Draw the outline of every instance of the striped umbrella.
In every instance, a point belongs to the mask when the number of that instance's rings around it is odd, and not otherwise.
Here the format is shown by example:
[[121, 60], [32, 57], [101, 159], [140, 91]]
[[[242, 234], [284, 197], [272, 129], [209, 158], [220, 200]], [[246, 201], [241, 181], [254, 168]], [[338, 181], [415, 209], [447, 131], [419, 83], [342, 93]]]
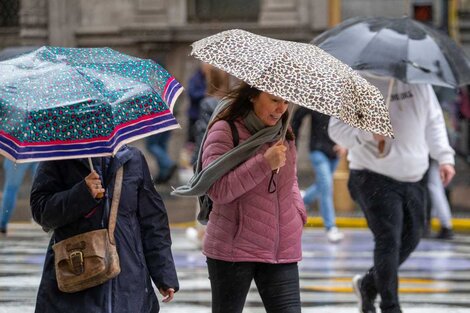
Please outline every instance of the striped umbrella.
[[172, 113], [174, 103], [184, 88], [163, 67], [151, 60], [145, 60], [123, 54], [108, 48], [77, 48], [43, 47], [29, 53], [0, 63], [0, 153], [18, 163], [49, 160], [105, 156], [114, 155], [122, 145], [147, 136], [180, 127]]

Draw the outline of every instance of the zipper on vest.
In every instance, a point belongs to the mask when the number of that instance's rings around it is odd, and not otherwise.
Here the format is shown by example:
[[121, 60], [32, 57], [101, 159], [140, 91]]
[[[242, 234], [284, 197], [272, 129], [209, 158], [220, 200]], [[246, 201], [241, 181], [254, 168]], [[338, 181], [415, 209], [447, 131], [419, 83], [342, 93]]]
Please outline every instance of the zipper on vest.
[[[279, 200], [279, 196], [277, 188], [273, 194], [275, 196], [276, 214], [277, 221], [276, 226], [275, 246], [274, 251], [274, 259], [275, 263], [278, 263], [278, 253], [279, 243], [280, 233], [279, 235], [280, 229], [280, 211]], [[274, 175], [274, 177], [275, 181], [276, 179], [276, 185], [277, 183], [278, 174]]]

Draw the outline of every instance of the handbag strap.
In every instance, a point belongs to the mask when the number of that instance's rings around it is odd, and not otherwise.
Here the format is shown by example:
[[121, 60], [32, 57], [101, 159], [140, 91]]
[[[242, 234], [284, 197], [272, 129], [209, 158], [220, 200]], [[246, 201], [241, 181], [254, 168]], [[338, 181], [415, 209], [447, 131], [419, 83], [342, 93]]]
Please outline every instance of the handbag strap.
[[111, 210], [109, 218], [108, 229], [108, 233], [109, 239], [111, 244], [115, 245], [115, 241], [114, 232], [116, 223], [117, 215], [118, 208], [121, 195], [123, 175], [123, 166], [118, 169], [115, 180], [113, 195], [112, 199]]

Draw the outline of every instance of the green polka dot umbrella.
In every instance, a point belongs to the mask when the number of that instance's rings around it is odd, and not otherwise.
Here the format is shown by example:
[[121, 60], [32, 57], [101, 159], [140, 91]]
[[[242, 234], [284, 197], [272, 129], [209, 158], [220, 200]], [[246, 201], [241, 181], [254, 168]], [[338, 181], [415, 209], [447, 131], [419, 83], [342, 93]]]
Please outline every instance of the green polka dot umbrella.
[[19, 163], [36, 161], [113, 155], [126, 143], [151, 135], [179, 127], [172, 113], [173, 106], [182, 89], [181, 85], [160, 65], [151, 60], [145, 60], [126, 55], [108, 48], [75, 48], [43, 47], [15, 58], [0, 62], [0, 153], [10, 159]]

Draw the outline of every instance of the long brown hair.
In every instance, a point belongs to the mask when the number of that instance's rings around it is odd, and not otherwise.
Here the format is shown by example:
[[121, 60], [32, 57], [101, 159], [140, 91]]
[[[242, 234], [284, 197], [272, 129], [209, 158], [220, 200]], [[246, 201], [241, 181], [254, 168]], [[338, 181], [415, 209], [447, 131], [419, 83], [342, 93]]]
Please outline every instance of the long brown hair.
[[[242, 81], [239, 85], [230, 91], [228, 93], [225, 97], [226, 100], [230, 101], [230, 105], [229, 105], [215, 117], [214, 121], [209, 125], [209, 128], [216, 122], [220, 120], [233, 121], [239, 118], [245, 118], [248, 114], [248, 113], [254, 109], [253, 106], [252, 100], [260, 95], [262, 91]], [[294, 140], [295, 136], [290, 128], [287, 130], [286, 137], [287, 140]], [[288, 114], [288, 110], [282, 116], [282, 122], [287, 124]]]
[[221, 98], [227, 94], [229, 78], [227, 73], [213, 66], [209, 65], [210, 67], [206, 74], [206, 84], [207, 86], [206, 91], [206, 95], [218, 98]]

